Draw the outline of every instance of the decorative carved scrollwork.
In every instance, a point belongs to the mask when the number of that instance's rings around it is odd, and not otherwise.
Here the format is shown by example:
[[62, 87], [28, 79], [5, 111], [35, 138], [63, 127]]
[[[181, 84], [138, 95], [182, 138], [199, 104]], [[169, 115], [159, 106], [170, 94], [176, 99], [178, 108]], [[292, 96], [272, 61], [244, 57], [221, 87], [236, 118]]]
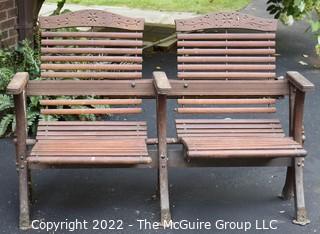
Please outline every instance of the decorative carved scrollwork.
[[232, 12], [228, 13], [216, 13], [208, 14], [204, 16], [197, 17], [189, 19], [175, 20], [177, 31], [187, 31], [207, 29], [214, 28], [237, 28], [250, 29], [264, 31], [276, 31], [277, 21], [272, 19], [268, 19], [257, 17], [236, 12]]
[[72, 12], [61, 15], [56, 16], [40, 17], [39, 20], [40, 28], [47, 29], [59, 28], [68, 27], [107, 27], [124, 29], [129, 30], [143, 30], [144, 26], [144, 19], [138, 18], [131, 18], [104, 11], [100, 10], [82, 10], [80, 11]]

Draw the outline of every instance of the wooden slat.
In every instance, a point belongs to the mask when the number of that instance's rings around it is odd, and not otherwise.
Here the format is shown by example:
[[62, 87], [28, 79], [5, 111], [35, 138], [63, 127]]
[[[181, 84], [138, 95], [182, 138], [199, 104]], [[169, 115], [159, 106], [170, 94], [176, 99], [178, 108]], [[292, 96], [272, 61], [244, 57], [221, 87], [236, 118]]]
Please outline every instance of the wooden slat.
[[127, 70], [125, 71], [132, 70], [142, 70], [142, 65], [140, 64], [41, 64], [40, 68], [42, 69], [51, 70]]
[[[41, 95], [50, 96], [73, 95], [102, 95], [106, 97], [154, 97], [155, 93], [152, 79], [146, 79], [144, 80], [129, 81], [121, 80], [102, 80], [49, 80], [41, 81], [33, 80], [28, 82], [27, 89], [27, 95]], [[223, 96], [224, 97], [263, 97], [267, 96], [270, 97], [288, 95], [288, 80], [269, 80], [245, 81], [247, 82], [230, 80], [226, 81], [191, 80], [171, 80], [170, 83], [172, 88], [167, 95], [170, 98], [175, 98], [179, 96], [191, 97], [200, 96], [203, 98], [210, 96], [215, 97]]]
[[189, 107], [185, 108], [177, 108], [177, 112], [183, 114], [221, 114], [232, 113], [236, 114], [237, 113], [241, 114], [250, 113], [274, 113], [276, 112], [276, 108], [270, 107], [253, 107], [233, 108], [218, 108], [212, 107], [214, 108], [205, 107], [201, 108], [193, 107]]
[[142, 73], [140, 72], [41, 72], [41, 78], [75, 78], [86, 79], [90, 78], [99, 79], [138, 79], [142, 78]]
[[179, 64], [178, 66], [178, 70], [187, 70], [185, 71], [192, 70], [198, 70], [211, 71], [224, 70], [235, 71], [239, 70], [248, 71], [260, 71], [273, 70], [275, 69], [275, 65], [260, 65], [252, 64], [248, 65], [238, 64], [200, 64], [202, 65], [196, 64]]
[[72, 125], [81, 126], [125, 126], [145, 126], [146, 124], [146, 122], [142, 121], [39, 121], [38, 126], [68, 126]]
[[247, 55], [274, 55], [275, 53], [275, 49], [252, 49], [248, 50], [240, 49], [201, 49], [195, 48], [197, 49], [178, 49], [177, 51], [179, 55], [185, 54], [192, 55], [242, 55], [240, 56]]
[[147, 132], [143, 131], [98, 131], [81, 131], [83, 132], [75, 131], [61, 131], [57, 130], [59, 131], [39, 131], [37, 134], [37, 136], [145, 136]]
[[140, 48], [134, 49], [136, 48], [56, 48], [58, 47], [54, 48], [41, 47], [41, 53], [70, 54], [74, 53], [75, 54], [142, 54], [142, 49]]
[[41, 36], [45, 38], [50, 37], [62, 37], [69, 38], [67, 37], [80, 38], [86, 37], [91, 38], [124, 38], [128, 39], [130, 38], [134, 39], [138, 38], [138, 39], [143, 37], [143, 33], [139, 32], [57, 32], [45, 31], [41, 31]]
[[218, 39], [275, 39], [276, 36], [275, 33], [178, 33], [177, 35], [177, 39], [180, 40], [199, 40]]
[[227, 56], [229, 57], [223, 56], [178, 56], [178, 62], [181, 63], [206, 63], [210, 62], [221, 63], [268, 63], [274, 63], [275, 61], [275, 57], [259, 56], [250, 56], [252, 57], [246, 56], [232, 56], [234, 57]]
[[280, 124], [253, 124], [243, 123], [235, 124], [237, 123], [229, 124], [225, 123], [217, 124], [219, 123], [214, 124], [204, 123], [197, 123], [193, 124], [189, 123], [189, 124], [184, 123], [182, 124], [177, 124], [176, 126], [177, 130], [182, 129], [280, 129], [282, 128]]
[[178, 41], [177, 44], [178, 47], [243, 47], [247, 48], [260, 47], [274, 47], [275, 45], [275, 41]]
[[44, 62], [130, 62], [141, 63], [142, 61], [142, 57], [132, 56], [76, 56], [70, 55], [72, 56], [41, 56], [41, 61]]
[[61, 105], [137, 105], [142, 103], [142, 100], [140, 99], [88, 99], [68, 100], [64, 100], [58, 99], [60, 100], [40, 100], [40, 105], [52, 106]]
[[242, 129], [238, 128], [240, 129], [177, 129], [177, 133], [180, 134], [187, 134], [191, 136], [193, 136], [193, 134], [197, 134], [218, 133], [226, 133], [224, 134], [231, 133], [281, 133], [283, 132], [282, 129]]
[[52, 156], [50, 157], [28, 157], [27, 160], [29, 163], [38, 164], [64, 164], [62, 165], [71, 164], [94, 164], [101, 165], [114, 164], [112, 165], [123, 164], [127, 165], [134, 164], [148, 164], [152, 162], [152, 159], [149, 157], [90, 157], [86, 158], [82, 157], [58, 157]]
[[216, 78], [219, 79], [223, 78], [236, 79], [267, 79], [274, 78], [276, 77], [276, 73], [272, 72], [178, 72], [178, 78], [189, 79], [201, 79], [208, 78], [212, 79]]
[[65, 136], [57, 135], [51, 135], [47, 136], [43, 135], [44, 136], [40, 135], [35, 138], [38, 140], [87, 140], [113, 140], [132, 139], [142, 139], [146, 140], [147, 137], [148, 136], [140, 134], [142, 135], [118, 135], [120, 136], [106, 135], [108, 136], [102, 135], [101, 136], [93, 135], [82, 136], [76, 135], [69, 135]]
[[204, 151], [188, 151], [188, 157], [192, 157], [199, 158], [197, 157], [210, 158], [221, 158], [242, 157], [301, 157], [306, 155], [306, 151], [303, 149], [280, 149], [268, 150], [264, 149], [262, 150], [226, 150]]
[[190, 123], [197, 123], [204, 124], [202, 123], [208, 124], [206, 123], [215, 124], [219, 124], [223, 123], [228, 124], [235, 124], [233, 123], [242, 124], [242, 123], [246, 124], [250, 123], [251, 124], [264, 124], [275, 123], [279, 123], [281, 122], [277, 119], [176, 119], [175, 122], [179, 124]]
[[181, 133], [179, 134], [179, 138], [190, 137], [208, 137], [206, 138], [213, 137], [250, 137], [254, 136], [258, 138], [263, 137], [273, 138], [278, 137], [285, 137], [285, 134], [283, 133], [275, 133], [271, 132], [263, 133], [249, 133], [235, 132], [230, 132], [228, 133], [195, 133], [191, 134], [185, 133]]
[[52, 40], [44, 39], [42, 40], [41, 41], [41, 45], [44, 46], [113, 46], [117, 47], [117, 46], [121, 47], [125, 46], [136, 47], [141, 47], [144, 43], [140, 40], [78, 40], [74, 39], [70, 40], [63, 39], [65, 40]]
[[58, 126], [52, 125], [54, 126], [38, 126], [37, 132], [44, 131], [136, 131], [146, 131], [148, 127], [144, 126], [104, 126], [100, 125], [92, 126], [81, 126], [73, 125], [67, 126], [69, 125]]
[[192, 104], [199, 105], [206, 105], [210, 104], [215, 105], [222, 105], [233, 104], [237, 105], [250, 104], [274, 104], [276, 103], [276, 99], [266, 98], [261, 98], [259, 99], [179, 99], [177, 100], [178, 104], [183, 105], [194, 105]]
[[142, 112], [142, 108], [96, 108], [94, 109], [41, 109], [40, 112], [41, 114], [46, 115], [70, 115], [89, 114], [133, 114], [140, 113]]

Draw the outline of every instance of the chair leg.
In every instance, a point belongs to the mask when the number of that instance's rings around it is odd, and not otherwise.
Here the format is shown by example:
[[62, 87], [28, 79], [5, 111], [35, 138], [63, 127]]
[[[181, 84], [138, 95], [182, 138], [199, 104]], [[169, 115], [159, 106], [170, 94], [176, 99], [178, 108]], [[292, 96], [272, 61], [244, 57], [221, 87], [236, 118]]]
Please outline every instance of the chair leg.
[[30, 204], [29, 195], [30, 191], [29, 190], [28, 177], [29, 179], [29, 171], [25, 162], [22, 162], [20, 167], [19, 170], [19, 192], [20, 206], [20, 210], [19, 225], [20, 229], [25, 230], [30, 228], [30, 217], [29, 208]]
[[290, 200], [294, 195], [294, 168], [292, 167], [288, 167], [287, 170], [285, 184], [283, 188], [282, 192], [280, 196], [281, 199], [286, 200]]
[[296, 218], [297, 219], [293, 220], [293, 223], [301, 225], [305, 225], [309, 223], [311, 222], [309, 221], [305, 205], [304, 191], [303, 182], [303, 176], [304, 158], [298, 158], [298, 157], [294, 159], [295, 164], [294, 165], [294, 184], [295, 202], [295, 206]]
[[162, 226], [164, 226], [170, 222], [171, 218], [170, 208], [169, 199], [168, 173], [167, 168], [167, 162], [163, 162], [162, 159], [160, 163], [159, 174], [159, 188], [160, 196], [161, 216], [161, 222]]

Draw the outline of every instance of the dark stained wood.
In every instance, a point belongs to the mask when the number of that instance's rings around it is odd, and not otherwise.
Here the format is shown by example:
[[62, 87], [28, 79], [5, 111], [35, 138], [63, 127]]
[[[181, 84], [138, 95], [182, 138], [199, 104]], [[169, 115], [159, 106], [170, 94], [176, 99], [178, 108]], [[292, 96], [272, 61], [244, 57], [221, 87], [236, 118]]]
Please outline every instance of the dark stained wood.
[[44, 38], [62, 37], [68, 38], [72, 37], [73, 38], [81, 38], [85, 37], [96, 38], [116, 38], [135, 39], [140, 39], [144, 36], [142, 32], [62, 32], [46, 31], [42, 31], [40, 35]]
[[123, 16], [108, 12], [99, 10], [90, 10], [83, 10], [74, 12], [66, 13], [62, 15], [45, 17], [39, 17], [39, 22], [40, 28], [46, 29], [50, 29], [70, 27], [104, 27], [119, 28], [129, 30], [144, 30], [144, 20], [140, 18], [139, 19], [135, 19]]
[[78, 109], [73, 108], [75, 109], [42, 109], [41, 108], [40, 113], [44, 115], [71, 115], [90, 114], [108, 114], [106, 115], [113, 114], [134, 114], [141, 113], [143, 109], [139, 108], [98, 108], [84, 109], [86, 108], [80, 109], [82, 108]]
[[58, 99], [56, 100], [40, 100], [40, 105], [52, 106], [63, 105], [137, 105], [142, 103], [142, 100], [140, 99], [78, 99], [68, 100]]
[[185, 114], [225, 114], [229, 113], [234, 114], [261, 113], [274, 113], [276, 112], [276, 108], [271, 108], [265, 107], [267, 108], [259, 107], [242, 107], [244, 108], [238, 107], [229, 108], [225, 107], [218, 108], [212, 107], [182, 107], [176, 109], [178, 113]]
[[20, 94], [24, 91], [26, 86], [29, 79], [29, 74], [26, 72], [20, 72], [16, 73], [10, 82], [7, 87], [7, 93], [15, 95]]
[[286, 76], [291, 84], [301, 91], [304, 92], [312, 90], [314, 90], [315, 87], [314, 86], [312, 83], [299, 73], [295, 71], [290, 71], [288, 72], [287, 72]]
[[88, 56], [64, 56], [58, 55], [60, 56], [41, 56], [41, 61], [44, 62], [130, 62], [141, 63], [142, 61], [142, 57], [122, 56], [92, 56], [86, 55]]

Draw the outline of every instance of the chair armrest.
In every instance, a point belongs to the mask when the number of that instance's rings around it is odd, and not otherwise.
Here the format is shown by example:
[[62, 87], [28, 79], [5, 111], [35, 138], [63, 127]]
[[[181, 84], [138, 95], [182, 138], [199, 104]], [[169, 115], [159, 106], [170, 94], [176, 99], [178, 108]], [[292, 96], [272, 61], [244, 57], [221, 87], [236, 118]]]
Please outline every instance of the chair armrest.
[[303, 92], [314, 90], [314, 84], [312, 83], [302, 75], [298, 72], [294, 71], [288, 71], [286, 75], [286, 76], [290, 83], [292, 85], [299, 90]]
[[171, 89], [171, 86], [169, 81], [167, 77], [165, 72], [159, 71], [155, 71], [154, 73], [153, 71], [154, 85], [158, 94], [164, 95], [168, 94]]
[[10, 82], [7, 87], [7, 92], [8, 94], [17, 95], [21, 93], [25, 88], [29, 78], [29, 74], [26, 72], [20, 72], [16, 73]]

